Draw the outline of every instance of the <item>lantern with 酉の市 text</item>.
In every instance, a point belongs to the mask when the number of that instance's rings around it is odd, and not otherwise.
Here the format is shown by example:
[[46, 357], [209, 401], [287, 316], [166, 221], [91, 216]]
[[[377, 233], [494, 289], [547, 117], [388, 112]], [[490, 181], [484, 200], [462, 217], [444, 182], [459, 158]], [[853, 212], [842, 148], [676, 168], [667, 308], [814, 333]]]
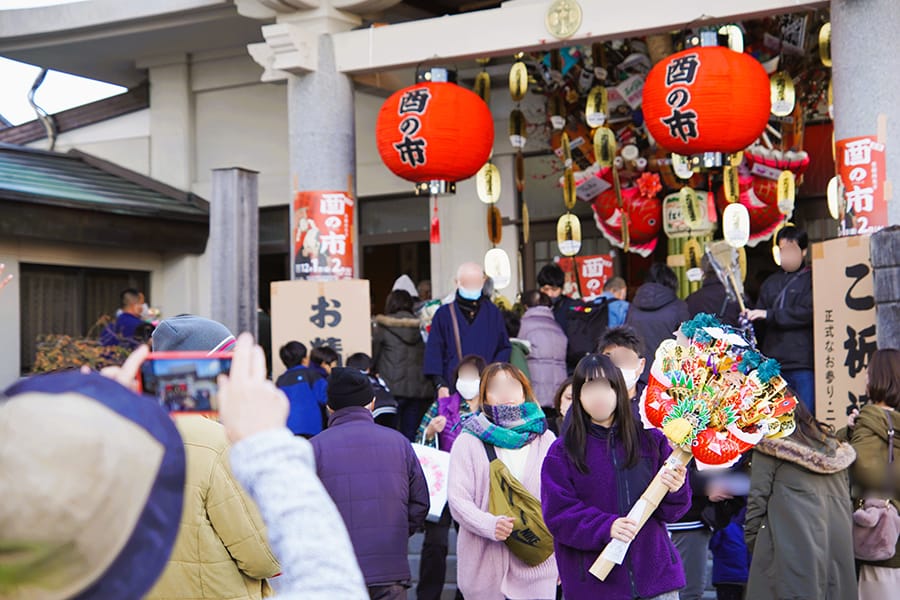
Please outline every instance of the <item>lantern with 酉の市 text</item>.
[[643, 112], [646, 125], [657, 144], [668, 151], [684, 155], [712, 152], [732, 153], [742, 150], [754, 142], [763, 132], [768, 121], [771, 105], [769, 80], [762, 65], [751, 56], [723, 47], [693, 47], [659, 61], [648, 74], [643, 90]]
[[420, 185], [438, 182], [454, 182], [471, 177], [483, 166], [490, 156], [494, 138], [494, 124], [490, 110], [482, 99], [471, 91], [449, 82], [423, 82], [398, 91], [388, 98], [381, 109], [376, 122], [376, 142], [379, 153], [385, 165], [396, 175]]

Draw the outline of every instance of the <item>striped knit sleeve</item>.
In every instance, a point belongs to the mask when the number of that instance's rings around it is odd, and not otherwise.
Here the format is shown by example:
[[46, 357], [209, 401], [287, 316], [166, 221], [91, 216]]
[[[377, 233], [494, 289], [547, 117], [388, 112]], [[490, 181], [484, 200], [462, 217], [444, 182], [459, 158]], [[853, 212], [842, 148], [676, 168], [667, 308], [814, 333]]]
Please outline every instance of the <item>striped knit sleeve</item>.
[[257, 434], [235, 444], [230, 451], [231, 470], [257, 504], [267, 527], [270, 544], [284, 569], [280, 580], [278, 597], [288, 600], [324, 600], [338, 598], [349, 600], [365, 600], [369, 598], [345, 525], [335, 505], [316, 475], [312, 446], [305, 440], [294, 436], [284, 428]]
[[438, 416], [439, 410], [438, 402], [434, 401], [431, 405], [426, 413], [423, 417], [417, 432], [415, 440], [422, 443], [426, 443], [425, 436], [425, 432], [428, 426], [434, 418]]

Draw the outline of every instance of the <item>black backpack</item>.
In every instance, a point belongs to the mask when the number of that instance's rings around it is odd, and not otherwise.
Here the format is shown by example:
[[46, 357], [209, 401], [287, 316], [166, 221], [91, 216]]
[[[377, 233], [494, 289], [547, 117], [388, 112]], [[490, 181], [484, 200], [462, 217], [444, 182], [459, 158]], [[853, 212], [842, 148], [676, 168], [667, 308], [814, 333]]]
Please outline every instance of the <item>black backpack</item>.
[[566, 333], [568, 338], [567, 355], [567, 362], [571, 369], [586, 355], [596, 351], [597, 341], [608, 331], [609, 303], [608, 298], [601, 298], [592, 303], [574, 305], [567, 310], [567, 329]]

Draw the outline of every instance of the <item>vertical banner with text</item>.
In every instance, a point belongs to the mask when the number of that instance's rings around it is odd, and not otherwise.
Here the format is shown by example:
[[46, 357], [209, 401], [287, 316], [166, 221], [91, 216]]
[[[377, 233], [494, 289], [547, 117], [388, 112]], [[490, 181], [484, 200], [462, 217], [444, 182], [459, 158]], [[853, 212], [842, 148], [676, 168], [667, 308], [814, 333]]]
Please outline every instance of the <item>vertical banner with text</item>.
[[868, 235], [888, 226], [888, 211], [886, 193], [886, 169], [885, 146], [874, 137], [865, 136], [840, 140], [836, 141], [836, 156], [838, 164], [838, 172], [844, 191], [846, 213], [841, 221], [840, 235]]
[[[297, 340], [309, 349], [328, 345], [342, 356], [342, 362], [353, 353], [362, 352], [371, 355], [371, 318], [369, 300], [369, 282], [365, 280], [347, 280], [343, 281], [290, 281], [272, 282], [271, 287], [272, 355], [278, 357], [278, 351], [286, 342]], [[277, 378], [285, 369], [279, 360], [273, 364], [273, 375]]]
[[839, 428], [844, 427], [849, 412], [865, 404], [867, 369], [871, 355], [877, 349], [874, 290], [869, 248], [869, 236], [853, 236], [834, 239], [812, 245], [813, 274], [816, 398], [817, 419]]
[[349, 279], [354, 277], [353, 241], [353, 223], [354, 201], [346, 192], [334, 191], [295, 192], [293, 204], [294, 217], [292, 221], [292, 279], [323, 280]]

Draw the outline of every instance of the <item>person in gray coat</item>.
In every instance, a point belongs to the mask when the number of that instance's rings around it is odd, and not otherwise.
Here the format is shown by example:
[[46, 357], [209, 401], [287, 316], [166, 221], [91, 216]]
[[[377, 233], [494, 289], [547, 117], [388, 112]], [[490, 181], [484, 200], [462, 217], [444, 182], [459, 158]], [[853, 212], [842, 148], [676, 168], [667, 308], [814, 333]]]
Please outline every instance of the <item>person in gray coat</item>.
[[527, 309], [522, 318], [518, 337], [529, 342], [531, 350], [527, 357], [527, 361], [532, 385], [536, 398], [545, 411], [553, 409], [554, 397], [559, 386], [567, 377], [566, 364], [567, 337], [556, 320], [552, 308], [552, 301], [548, 296], [537, 290], [532, 290], [523, 293], [523, 302]]
[[857, 589], [852, 536], [852, 510], [848, 469], [856, 458], [856, 453], [850, 445], [837, 439], [827, 427], [817, 422], [802, 402], [798, 402], [795, 414], [797, 428], [790, 436], [780, 439], [764, 439], [754, 448], [751, 470], [751, 488], [746, 515], [745, 540], [752, 555], [746, 600], [804, 599], [813, 600], [857, 600]]

